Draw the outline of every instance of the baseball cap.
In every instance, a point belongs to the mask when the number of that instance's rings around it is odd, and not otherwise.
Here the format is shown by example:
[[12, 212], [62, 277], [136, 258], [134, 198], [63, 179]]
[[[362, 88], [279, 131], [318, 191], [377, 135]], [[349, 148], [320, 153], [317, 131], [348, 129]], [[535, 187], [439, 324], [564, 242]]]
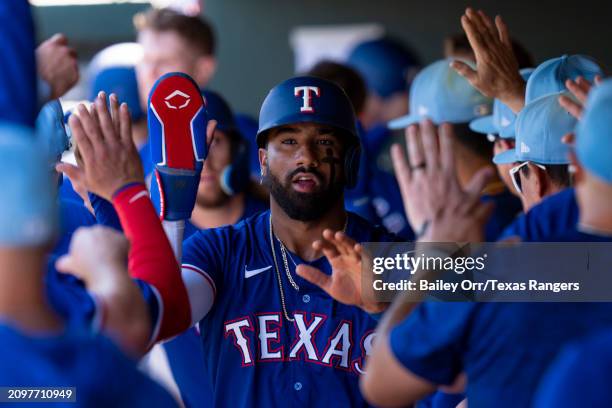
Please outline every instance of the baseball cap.
[[0, 185], [2, 186], [3, 198], [0, 202], [0, 246], [34, 246], [47, 243], [54, 237], [58, 227], [57, 211], [51, 178], [51, 174], [47, 166], [48, 160], [45, 147], [35, 137], [33, 131], [29, 128], [5, 122], [1, 122], [0, 127]]
[[[475, 119], [471, 121], [469, 127], [475, 132], [485, 134], [495, 134], [504, 139], [513, 139], [515, 136], [515, 126], [516, 114], [506, 105], [496, 98], [493, 105], [493, 114], [485, 117]], [[533, 72], [535, 68], [526, 68], [519, 71], [525, 81], [527, 81]]]
[[510, 149], [495, 156], [492, 161], [497, 164], [505, 164], [528, 161], [541, 164], [569, 164], [569, 147], [562, 142], [562, 136], [574, 130], [577, 120], [566, 111], [558, 102], [559, 96], [564, 95], [571, 97], [569, 93], [556, 93], [551, 95], [544, 96], [533, 101], [525, 106], [518, 115], [516, 121], [516, 138], [515, 149]]
[[93, 101], [101, 90], [108, 94], [115, 93], [120, 103], [125, 102], [128, 106], [133, 119], [137, 121], [145, 116], [140, 103], [137, 79], [136, 75], [135, 66], [142, 58], [143, 53], [142, 48], [139, 43], [120, 43], [108, 47], [99, 52], [92, 60], [89, 68], [90, 82], [90, 86], [89, 99]]
[[608, 183], [612, 183], [612, 80], [608, 79], [592, 90], [588, 98], [582, 118], [576, 129], [576, 143], [575, 148], [578, 160], [584, 168], [603, 180]]
[[425, 118], [429, 118], [436, 124], [447, 122], [452, 123], [467, 123], [476, 118], [488, 115], [491, 111], [491, 100], [472, 87], [467, 80], [458, 74], [449, 65], [454, 60], [449, 58], [435, 62], [424, 68], [415, 78], [410, 89], [409, 102], [411, 113], [407, 115], [393, 120], [388, 123], [388, 127], [392, 129], [404, 128]]
[[567, 91], [565, 84], [566, 80], [570, 79], [575, 80], [579, 75], [592, 82], [597, 74], [603, 76], [604, 72], [600, 65], [590, 56], [575, 54], [577, 55], [566, 55], [548, 60], [539, 65], [532, 74], [527, 83], [526, 87], [525, 102], [527, 104], [542, 96], [560, 92]]
[[420, 65], [417, 58], [405, 47], [401, 43], [389, 38], [381, 38], [374, 40], [366, 41], [359, 44], [351, 51], [347, 60], [347, 64], [357, 70], [363, 77], [369, 89], [383, 98], [386, 98], [397, 92], [408, 90], [409, 75], [411, 69], [417, 70]]

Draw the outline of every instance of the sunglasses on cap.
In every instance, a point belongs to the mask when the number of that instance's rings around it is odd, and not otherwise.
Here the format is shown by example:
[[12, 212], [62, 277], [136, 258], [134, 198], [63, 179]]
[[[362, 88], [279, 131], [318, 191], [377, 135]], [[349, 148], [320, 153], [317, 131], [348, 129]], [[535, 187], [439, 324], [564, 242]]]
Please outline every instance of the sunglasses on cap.
[[526, 161], [510, 169], [509, 172], [514, 187], [519, 194], [522, 194], [522, 191], [520, 175], [519, 173], [521, 169], [530, 163], [543, 170], [547, 170], [545, 166], [537, 163]]

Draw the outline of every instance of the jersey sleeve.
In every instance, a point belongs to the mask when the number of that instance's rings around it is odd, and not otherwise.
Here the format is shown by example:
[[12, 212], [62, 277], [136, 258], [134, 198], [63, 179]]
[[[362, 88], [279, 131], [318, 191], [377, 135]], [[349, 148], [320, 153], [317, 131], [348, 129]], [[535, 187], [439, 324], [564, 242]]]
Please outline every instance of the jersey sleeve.
[[392, 352], [399, 362], [408, 370], [414, 374], [435, 384], [444, 385], [450, 385], [463, 370], [462, 365], [462, 354], [465, 349], [464, 343], [466, 338], [467, 328], [473, 305], [469, 303], [431, 302], [424, 302], [416, 308], [410, 316], [393, 329], [390, 334], [390, 345]]
[[106, 226], [110, 227], [118, 231], [122, 232], [121, 224], [118, 216], [112, 204], [108, 201], [97, 195], [92, 193], [88, 193], [89, 199], [93, 209], [94, 209], [96, 221], [100, 224]]
[[186, 240], [183, 247], [182, 276], [187, 288], [192, 315], [192, 324], [197, 323], [208, 313], [223, 286], [223, 272], [222, 268], [224, 256], [228, 253], [227, 243], [227, 228], [199, 231]]
[[160, 340], [171, 337], [180, 333], [190, 327], [191, 318], [189, 301], [186, 288], [181, 276], [180, 270], [172, 249], [154, 209], [144, 184], [137, 183], [125, 187], [114, 195], [113, 202], [126, 235], [131, 244], [128, 269], [132, 278], [139, 279], [150, 285], [153, 292], [159, 295], [159, 335], [154, 338]]

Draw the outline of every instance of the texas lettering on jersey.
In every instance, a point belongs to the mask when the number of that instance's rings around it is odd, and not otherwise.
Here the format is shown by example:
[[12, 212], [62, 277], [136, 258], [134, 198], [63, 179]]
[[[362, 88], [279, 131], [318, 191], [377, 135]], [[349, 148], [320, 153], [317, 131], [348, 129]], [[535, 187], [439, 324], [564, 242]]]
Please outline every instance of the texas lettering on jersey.
[[[282, 343], [288, 343], [282, 339], [281, 329], [283, 325], [283, 317], [281, 312], [276, 313], [261, 313], [245, 316], [225, 322], [224, 326], [226, 339], [231, 340], [241, 356], [243, 367], [251, 366], [262, 362], [289, 362], [298, 360], [354, 372], [358, 375], [363, 373], [363, 365], [365, 357], [369, 355], [376, 332], [371, 330], [361, 335], [361, 339], [354, 335], [352, 321], [342, 320], [334, 330], [333, 334], [322, 339], [326, 346], [320, 352], [317, 344], [321, 343], [320, 335], [316, 335], [320, 328], [326, 324], [327, 316], [321, 314], [304, 312], [295, 312], [293, 316], [294, 337], [290, 347], [286, 348]], [[357, 341], [360, 348], [356, 353], [354, 350]]]

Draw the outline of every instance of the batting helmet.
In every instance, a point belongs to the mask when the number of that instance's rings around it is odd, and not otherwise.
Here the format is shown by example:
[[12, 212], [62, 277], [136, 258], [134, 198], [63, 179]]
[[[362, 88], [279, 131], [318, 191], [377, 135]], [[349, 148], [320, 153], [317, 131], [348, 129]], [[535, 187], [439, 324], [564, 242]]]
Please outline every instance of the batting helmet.
[[261, 107], [259, 118], [259, 127], [256, 140], [259, 147], [264, 147], [267, 132], [272, 129], [284, 125], [300, 123], [314, 123], [330, 126], [342, 131], [346, 136], [348, 140], [344, 163], [344, 170], [346, 181], [346, 187], [351, 188], [355, 186], [359, 167], [360, 145], [360, 140], [356, 125], [355, 113], [349, 98], [341, 88], [332, 82], [319, 78], [307, 76], [290, 78], [276, 86], [268, 93]]

